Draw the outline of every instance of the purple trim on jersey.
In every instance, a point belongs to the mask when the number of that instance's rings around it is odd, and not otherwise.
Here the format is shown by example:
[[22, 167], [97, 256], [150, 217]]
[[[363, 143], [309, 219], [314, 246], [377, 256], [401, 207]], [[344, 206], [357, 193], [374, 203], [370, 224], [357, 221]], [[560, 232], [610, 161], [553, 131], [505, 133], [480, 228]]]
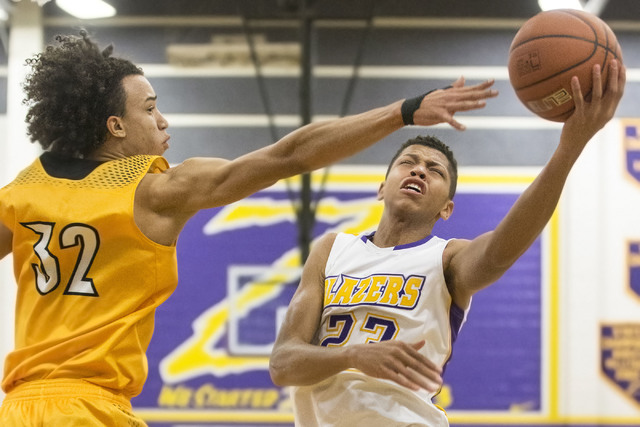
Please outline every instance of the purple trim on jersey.
[[451, 332], [451, 350], [449, 356], [445, 362], [442, 369], [442, 375], [443, 377], [447, 366], [452, 357], [453, 353], [453, 346], [457, 338], [463, 322], [465, 314], [463, 309], [462, 309], [453, 302], [451, 304], [449, 317]]
[[365, 243], [367, 243], [367, 241], [372, 241], [373, 237], [375, 233], [375, 231], [368, 235], [362, 235], [360, 239]]
[[408, 248], [416, 247], [423, 244], [427, 242], [434, 236], [430, 235], [426, 236], [426, 237], [415, 242], [402, 245], [395, 246], [394, 249], [395, 250], [407, 249]]
[[450, 310], [450, 318], [452, 345], [456, 340], [459, 332], [462, 326], [464, 319], [464, 310], [452, 302]]
[[[406, 249], [419, 246], [427, 242], [434, 236], [431, 235], [426, 236], [426, 237], [415, 242], [410, 243], [401, 245], [395, 246], [393, 250], [399, 250]], [[368, 235], [363, 235], [361, 236], [361, 240], [365, 243], [368, 241], [372, 241], [375, 234], [375, 231]]]

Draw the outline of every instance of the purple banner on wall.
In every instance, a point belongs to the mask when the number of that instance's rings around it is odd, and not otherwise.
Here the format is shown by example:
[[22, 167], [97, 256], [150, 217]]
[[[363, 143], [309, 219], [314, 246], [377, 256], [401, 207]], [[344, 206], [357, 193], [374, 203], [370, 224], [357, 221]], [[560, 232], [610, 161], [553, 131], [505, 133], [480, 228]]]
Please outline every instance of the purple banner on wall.
[[619, 391], [640, 408], [640, 323], [617, 323], [601, 325], [601, 367], [604, 374]]

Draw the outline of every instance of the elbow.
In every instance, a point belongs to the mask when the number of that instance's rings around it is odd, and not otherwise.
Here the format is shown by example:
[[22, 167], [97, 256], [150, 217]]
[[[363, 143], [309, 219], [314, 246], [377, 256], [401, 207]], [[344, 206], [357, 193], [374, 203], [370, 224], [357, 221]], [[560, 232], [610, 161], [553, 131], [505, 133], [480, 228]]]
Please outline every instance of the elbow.
[[269, 371], [270, 377], [273, 384], [278, 387], [284, 387], [288, 385], [279, 373], [273, 369], [270, 368]]
[[287, 379], [286, 370], [283, 365], [279, 361], [277, 357], [271, 356], [269, 363], [269, 374], [272, 381], [275, 386], [282, 387], [290, 385]]

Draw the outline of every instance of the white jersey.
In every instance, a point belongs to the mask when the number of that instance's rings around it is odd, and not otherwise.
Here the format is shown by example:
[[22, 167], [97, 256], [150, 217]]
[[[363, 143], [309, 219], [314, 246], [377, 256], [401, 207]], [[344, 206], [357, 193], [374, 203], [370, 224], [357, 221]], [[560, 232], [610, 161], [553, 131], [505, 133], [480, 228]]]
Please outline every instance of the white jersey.
[[[378, 248], [366, 235], [358, 236], [339, 233], [333, 245], [325, 269], [325, 288], [324, 305], [318, 337], [318, 344], [329, 347], [368, 343], [396, 339], [411, 343], [426, 340], [426, 345], [419, 351], [438, 366], [443, 367], [450, 357], [453, 343], [465, 319], [466, 312], [454, 305], [445, 283], [441, 256], [448, 242], [432, 235], [415, 243], [387, 248]], [[430, 399], [436, 394], [422, 390], [415, 392], [390, 381], [373, 378], [351, 368], [314, 385], [292, 388], [292, 396], [297, 426], [368, 426], [422, 426], [437, 427], [449, 425], [444, 411], [433, 404]]]

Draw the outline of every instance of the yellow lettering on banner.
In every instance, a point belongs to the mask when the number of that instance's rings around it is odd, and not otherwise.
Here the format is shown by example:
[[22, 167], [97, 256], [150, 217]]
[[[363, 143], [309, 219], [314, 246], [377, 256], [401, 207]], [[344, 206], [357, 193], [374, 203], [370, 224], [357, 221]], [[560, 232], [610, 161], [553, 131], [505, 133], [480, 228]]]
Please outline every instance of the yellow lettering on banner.
[[216, 389], [214, 385], [210, 384], [204, 384], [197, 389], [193, 389], [182, 386], [178, 386], [174, 388], [166, 385], [162, 388], [158, 401], [158, 407], [201, 408], [224, 408], [235, 409], [240, 408], [244, 409], [248, 408], [253, 409], [272, 409], [276, 405], [281, 395], [277, 389]]
[[252, 397], [251, 390], [242, 390], [240, 393], [240, 406], [245, 407], [250, 406], [251, 399]]
[[247, 392], [245, 391], [234, 390], [224, 393], [220, 393], [215, 400], [210, 403], [216, 406], [227, 408], [240, 407], [244, 407], [247, 405], [241, 401], [241, 395]]
[[192, 389], [186, 387], [180, 386], [174, 388], [166, 386], [163, 387], [158, 398], [158, 407], [188, 407], [193, 393]]
[[640, 160], [634, 160], [632, 166], [634, 172], [640, 172]]
[[280, 398], [280, 394], [278, 390], [272, 389], [268, 389], [264, 391], [264, 393], [261, 404], [265, 408], [270, 408], [274, 406], [279, 400]]
[[370, 277], [360, 280], [357, 290], [351, 300], [352, 304], [358, 304], [363, 301], [367, 291], [371, 285], [372, 278]]
[[212, 405], [215, 400], [216, 396], [216, 390], [213, 386], [209, 384], [205, 384], [198, 389], [195, 393], [194, 398], [194, 406], [199, 407], [207, 407]]
[[331, 302], [333, 304], [349, 304], [354, 288], [358, 283], [357, 279], [346, 277], [343, 276], [343, 281]]
[[365, 303], [376, 303], [380, 297], [382, 293], [380, 290], [381, 286], [384, 285], [387, 280], [387, 276], [373, 276], [366, 296], [364, 300]]
[[331, 292], [332, 292], [333, 287], [336, 283], [337, 277], [332, 277], [325, 279], [325, 285], [324, 292], [325, 290], [324, 301], [324, 306], [327, 306], [330, 302], [330, 301], [333, 296]]
[[410, 308], [414, 307], [418, 300], [420, 294], [420, 290], [425, 279], [421, 277], [412, 276], [407, 279], [404, 289], [405, 292], [400, 301], [399, 306], [403, 307]]
[[404, 281], [402, 277], [398, 276], [392, 276], [388, 278], [388, 282], [383, 294], [380, 299], [380, 303], [382, 304], [394, 306], [398, 303], [399, 298], [399, 294], [403, 287]]

